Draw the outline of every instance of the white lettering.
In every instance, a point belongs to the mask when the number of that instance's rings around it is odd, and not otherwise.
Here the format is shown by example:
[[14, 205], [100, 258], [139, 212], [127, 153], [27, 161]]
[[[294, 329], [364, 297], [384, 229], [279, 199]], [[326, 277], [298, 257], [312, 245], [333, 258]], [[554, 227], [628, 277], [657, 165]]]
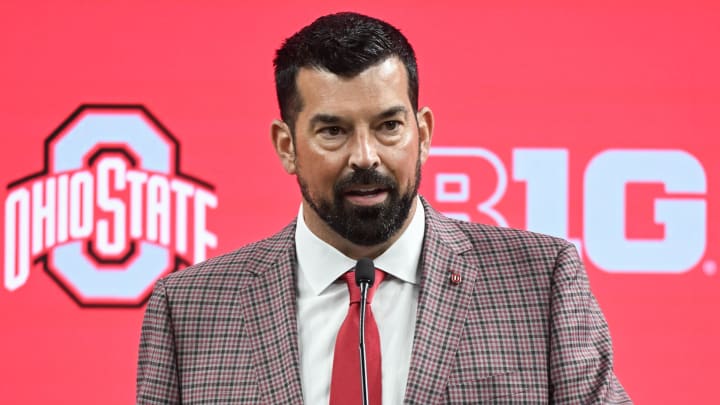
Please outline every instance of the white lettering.
[[[491, 196], [481, 202], [477, 206], [477, 211], [493, 219], [498, 226], [508, 226], [507, 220], [495, 207], [496, 205], [504, 195], [508, 184], [508, 176], [504, 164], [496, 154], [489, 150], [483, 148], [469, 147], [433, 147], [430, 151], [430, 156], [465, 157], [479, 158], [490, 164], [493, 168], [497, 176], [497, 181], [496, 186]], [[470, 219], [470, 216], [465, 213], [459, 213], [455, 212], [451, 213], [444, 212], [446, 215], [461, 219]]]
[[25, 284], [29, 276], [30, 264], [30, 194], [26, 188], [20, 188], [10, 192], [5, 201], [5, 230], [4, 285], [9, 291], [13, 291]]
[[[469, 200], [470, 190], [470, 180], [468, 175], [464, 173], [438, 173], [436, 176], [436, 197], [439, 202], [466, 202]], [[449, 189], [451, 184], [457, 184], [458, 190], [456, 191]]]
[[175, 227], [176, 233], [175, 237], [176, 253], [183, 254], [187, 253], [187, 219], [188, 211], [187, 207], [188, 203], [188, 199], [192, 196], [194, 189], [191, 185], [178, 179], [171, 180], [170, 187], [175, 193], [176, 208], [175, 213]]
[[201, 189], [197, 189], [195, 196], [194, 213], [193, 217], [194, 221], [194, 240], [193, 244], [194, 248], [194, 264], [206, 260], [206, 248], [217, 248], [217, 236], [213, 233], [207, 230], [206, 218], [207, 212], [207, 208], [217, 208], [217, 198], [216, 196]]
[[84, 171], [75, 173], [70, 177], [70, 237], [73, 239], [80, 239], [89, 237], [93, 231], [93, 219], [94, 213], [93, 194], [94, 180], [92, 176], [89, 172]]
[[127, 182], [130, 184], [130, 236], [133, 239], [139, 239], [142, 235], [142, 218], [143, 210], [142, 206], [143, 198], [143, 186], [147, 181], [148, 177], [147, 173], [131, 170], [126, 175]]
[[684, 199], [660, 198], [655, 201], [655, 221], [665, 227], [665, 238], [661, 240], [630, 240], [625, 237], [626, 214], [625, 209], [625, 186], [630, 183], [663, 183], [667, 193], [689, 193], [702, 195], [706, 194], [706, 176], [702, 166], [695, 157], [684, 151], [670, 150], [609, 150], [599, 154], [592, 159], [585, 172], [584, 211], [585, 244], [588, 255], [597, 266], [609, 272], [652, 273], [652, 272], [679, 273], [687, 272], [698, 263], [706, 249], [706, 201], [702, 198]]
[[[55, 242], [55, 212], [56, 182], [54, 178], [50, 178], [46, 180], [39, 180], [33, 183], [32, 188], [32, 254], [35, 255], [42, 251], [45, 246], [52, 246]], [[43, 245], [43, 233], [44, 237], [45, 245]]]
[[65, 243], [68, 239], [68, 198], [69, 176], [66, 174], [61, 174], [58, 178], [57, 216], [57, 243]]
[[110, 221], [107, 219], [98, 219], [97, 224], [96, 240], [97, 242], [97, 249], [100, 253], [110, 255], [117, 255], [121, 253], [125, 250], [127, 245], [126, 238], [126, 214], [124, 202], [118, 198], [114, 198], [110, 196], [110, 172], [114, 173], [112, 188], [121, 191], [125, 189], [126, 185], [125, 173], [126, 169], [126, 164], [124, 160], [116, 157], [101, 159], [97, 167], [97, 202], [98, 206], [101, 210], [112, 214], [113, 218], [112, 231], [112, 239], [110, 235]]
[[582, 252], [580, 239], [569, 239], [569, 154], [567, 149], [533, 148], [518, 148], [513, 150], [513, 181], [525, 182], [526, 188], [526, 225], [525, 229], [570, 240], [576, 245], [578, 252]]
[[[217, 196], [207, 191], [198, 189], [188, 181], [128, 169], [127, 162], [119, 157], [106, 157], [98, 161], [95, 172], [83, 171], [48, 176], [11, 190], [5, 201], [5, 224], [4, 285], [7, 290], [14, 290], [25, 284], [29, 276], [32, 259], [58, 244], [74, 240], [87, 240], [94, 237], [96, 252], [101, 255], [116, 256], [125, 253], [130, 238], [149, 241], [168, 247], [172, 242], [176, 254], [187, 255], [192, 246], [195, 262], [205, 260], [208, 248], [217, 248], [217, 236], [207, 229], [207, 210], [217, 206]], [[189, 228], [194, 227], [191, 242]]]
[[148, 197], [147, 206], [147, 238], [149, 241], [158, 242], [162, 245], [168, 246], [170, 238], [170, 192], [167, 178], [159, 175], [153, 175], [148, 179], [147, 192]]

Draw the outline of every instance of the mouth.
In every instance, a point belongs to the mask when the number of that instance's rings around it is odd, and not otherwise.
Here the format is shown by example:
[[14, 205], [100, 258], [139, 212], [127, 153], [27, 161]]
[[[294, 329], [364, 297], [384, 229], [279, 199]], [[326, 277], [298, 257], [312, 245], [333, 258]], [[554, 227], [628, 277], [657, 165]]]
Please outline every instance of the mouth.
[[378, 204], [384, 202], [388, 195], [388, 190], [386, 187], [375, 185], [363, 185], [361, 186], [354, 186], [347, 189], [344, 193], [345, 198], [350, 202], [356, 205], [363, 205], [365, 206]]

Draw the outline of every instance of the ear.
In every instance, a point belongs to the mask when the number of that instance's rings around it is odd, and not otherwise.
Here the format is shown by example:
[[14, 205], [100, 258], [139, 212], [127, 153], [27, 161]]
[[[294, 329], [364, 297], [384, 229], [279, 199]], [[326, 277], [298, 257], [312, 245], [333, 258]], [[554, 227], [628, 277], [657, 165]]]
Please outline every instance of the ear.
[[417, 112], [418, 132], [420, 147], [420, 160], [423, 165], [429, 156], [434, 125], [434, 117], [432, 112], [429, 107], [424, 107]]
[[278, 120], [273, 120], [271, 127], [271, 136], [273, 145], [277, 154], [281, 161], [285, 170], [289, 174], [295, 174], [296, 170], [295, 149], [290, 128], [285, 122]]

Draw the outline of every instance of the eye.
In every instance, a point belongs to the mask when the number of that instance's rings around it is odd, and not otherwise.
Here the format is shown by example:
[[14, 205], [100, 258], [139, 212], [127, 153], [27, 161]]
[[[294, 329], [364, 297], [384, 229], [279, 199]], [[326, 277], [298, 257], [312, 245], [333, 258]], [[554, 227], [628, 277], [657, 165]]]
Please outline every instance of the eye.
[[343, 131], [342, 127], [336, 126], [331, 126], [327, 127], [324, 127], [319, 130], [319, 133], [329, 136], [336, 136], [340, 135]]
[[393, 132], [397, 131], [400, 127], [402, 123], [400, 121], [394, 120], [390, 120], [392, 121], [386, 121], [382, 123], [382, 130], [389, 132]]

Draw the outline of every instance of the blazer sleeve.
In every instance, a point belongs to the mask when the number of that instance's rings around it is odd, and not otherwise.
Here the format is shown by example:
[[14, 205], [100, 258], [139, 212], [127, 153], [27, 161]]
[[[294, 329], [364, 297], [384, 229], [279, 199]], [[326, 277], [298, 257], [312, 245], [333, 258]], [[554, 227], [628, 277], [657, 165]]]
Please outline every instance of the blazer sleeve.
[[139, 349], [136, 398], [137, 404], [180, 404], [179, 381], [174, 333], [167, 294], [162, 279], [156, 284], [147, 306], [142, 326]]
[[550, 374], [551, 404], [618, 404], [632, 403], [613, 372], [613, 359], [612, 346], [608, 326], [596, 300], [590, 290], [587, 275], [574, 246], [568, 244], [558, 255], [553, 275], [550, 334], [549, 374]]

